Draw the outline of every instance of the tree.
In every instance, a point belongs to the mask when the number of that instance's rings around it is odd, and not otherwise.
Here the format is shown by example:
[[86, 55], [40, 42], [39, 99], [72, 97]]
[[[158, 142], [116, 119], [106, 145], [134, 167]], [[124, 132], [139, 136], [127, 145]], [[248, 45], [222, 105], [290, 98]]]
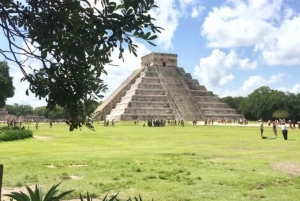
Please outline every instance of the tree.
[[9, 76], [9, 67], [6, 61], [2, 62], [0, 60], [0, 84], [1, 88], [0, 93], [0, 108], [5, 106], [6, 99], [14, 96], [14, 91], [15, 89], [13, 85], [12, 79], [13, 78]]
[[20, 105], [16, 103], [12, 104], [14, 105], [5, 105], [5, 107], [9, 114], [15, 115], [17, 116], [24, 115], [33, 114], [33, 110], [32, 106], [28, 105]]
[[[137, 46], [132, 38], [140, 38], [154, 45], [153, 40], [157, 38], [155, 34], [163, 29], [153, 24], [154, 20], [148, 12], [157, 7], [152, 0], [122, 0], [118, 3], [107, 0], [99, 0], [103, 9], [98, 9], [86, 0], [27, 0], [25, 5], [15, 0], [2, 0], [0, 4], [0, 25], [7, 39], [9, 50], [0, 49], [0, 53], [8, 60], [15, 62], [20, 68], [24, 75], [22, 81], [28, 81], [30, 85], [25, 94], [31, 92], [40, 98], [46, 98], [48, 109], [52, 111], [58, 105], [64, 108], [67, 112], [69, 117], [70, 131], [83, 125], [88, 114], [85, 108], [89, 108], [94, 97], [102, 97], [101, 93], [105, 92], [106, 86], [100, 77], [102, 73], [106, 73], [104, 66], [111, 63], [110, 56], [113, 50], [119, 51], [119, 58], [123, 58], [124, 46], [128, 46], [129, 51], [135, 55]], [[40, 61], [40, 69], [36, 69], [30, 73], [25, 71], [24, 61], [19, 59], [20, 55]], [[19, 44], [20, 39], [25, 45]]]
[[278, 119], [288, 119], [290, 115], [288, 111], [284, 110], [276, 110], [272, 115], [273, 118]]

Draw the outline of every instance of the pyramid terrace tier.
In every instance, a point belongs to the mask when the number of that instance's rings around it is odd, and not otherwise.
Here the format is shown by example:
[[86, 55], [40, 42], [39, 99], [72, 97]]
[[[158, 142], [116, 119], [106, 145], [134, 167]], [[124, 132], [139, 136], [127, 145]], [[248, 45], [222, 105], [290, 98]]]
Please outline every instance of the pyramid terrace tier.
[[217, 108], [212, 109], [210, 108], [204, 108], [206, 109], [202, 109], [202, 110], [205, 115], [218, 114], [228, 115], [229, 114], [236, 114], [236, 111], [234, 109], [226, 108], [221, 108], [215, 109]]
[[205, 90], [205, 91], [207, 90], [205, 86], [204, 85], [200, 85], [198, 81], [199, 80], [189, 79], [185, 79], [185, 81], [188, 86], [191, 90]]
[[157, 108], [143, 107], [137, 108], [139, 107], [127, 107], [129, 108], [125, 108], [124, 114], [144, 114], [148, 115], [157, 114], [161, 115], [166, 114], [173, 114], [173, 113], [172, 109], [168, 108]]
[[214, 95], [211, 91], [201, 90], [190, 90], [191, 94], [194, 96], [214, 96]]
[[116, 108], [120, 108], [121, 110], [121, 108], [132, 107], [141, 107], [158, 108], [170, 108], [170, 104], [168, 102], [148, 101], [132, 101], [128, 102], [123, 102], [117, 103]]
[[138, 114], [140, 115], [134, 114], [123, 114], [119, 116], [117, 116], [107, 115], [107, 119], [115, 119], [117, 121], [121, 121], [119, 120], [125, 121], [134, 120], [138, 119], [142, 121], [150, 119], [158, 119], [171, 120], [176, 118], [174, 116], [170, 114], [171, 115], [165, 114], [149, 114], [151, 115], [143, 114]]
[[217, 96], [194, 96], [195, 100], [198, 102], [221, 102], [219, 97]]
[[229, 108], [227, 104], [222, 102], [198, 102], [199, 105], [201, 109], [205, 109], [207, 108], [212, 109], [221, 108], [219, 109], [224, 108]]
[[206, 117], [207, 119], [210, 118], [214, 120], [216, 120], [220, 119], [225, 118], [233, 120], [239, 120], [241, 117], [243, 120], [243, 116], [239, 114], [225, 114], [227, 115], [221, 114], [207, 114]]
[[156, 114], [173, 114], [173, 113], [172, 109], [168, 108], [158, 108], [142, 107], [129, 107], [127, 108], [120, 108], [112, 109], [111, 114], [112, 115], [119, 115], [124, 113], [125, 114], [145, 114], [149, 115]]

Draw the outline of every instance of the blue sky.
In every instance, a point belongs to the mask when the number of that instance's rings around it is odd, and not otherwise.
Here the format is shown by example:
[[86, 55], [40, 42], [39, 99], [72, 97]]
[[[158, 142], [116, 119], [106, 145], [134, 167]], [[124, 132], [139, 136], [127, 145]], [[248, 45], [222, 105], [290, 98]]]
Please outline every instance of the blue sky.
[[[197, 0], [155, 0], [160, 9], [153, 10], [152, 12], [157, 24], [165, 29], [158, 37], [156, 42], [157, 46], [153, 47], [140, 40], [135, 40], [138, 44], [138, 57], [131, 56], [126, 50], [124, 55], [125, 61], [119, 60], [116, 52], [112, 54], [113, 63], [119, 66], [106, 66], [107, 74], [102, 76], [109, 89], [105, 95], [107, 98], [135, 69], [140, 68], [140, 57], [152, 52], [169, 53], [178, 54], [178, 66], [182, 67], [209, 90], [221, 97], [230, 96], [246, 96], [259, 86], [268, 86], [273, 89], [295, 93], [300, 93], [300, 1], [296, 0], [230, 0], [226, 1], [216, 0], [205, 1]], [[9, 63], [11, 70], [10, 74], [14, 77], [14, 83], [16, 87], [15, 96], [8, 99], [7, 103], [29, 104], [34, 107], [46, 105], [45, 101], [36, 99], [33, 94], [26, 96], [24, 90], [28, 87], [28, 83], [20, 83], [21, 72], [13, 63]], [[27, 65], [38, 67], [37, 61], [28, 61]], [[4, 41], [2, 31], [0, 33], [0, 41]], [[5, 47], [5, 43], [0, 42], [0, 48]]]

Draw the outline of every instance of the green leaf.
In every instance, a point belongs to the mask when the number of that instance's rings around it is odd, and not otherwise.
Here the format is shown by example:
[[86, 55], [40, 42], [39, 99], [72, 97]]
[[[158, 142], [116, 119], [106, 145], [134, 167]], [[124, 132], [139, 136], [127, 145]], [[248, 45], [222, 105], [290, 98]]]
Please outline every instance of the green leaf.
[[157, 45], [150, 41], [147, 41], [150, 45], [154, 46], [158, 46]]
[[149, 40], [153, 40], [157, 38], [157, 35], [154, 35], [149, 38], [147, 39]]

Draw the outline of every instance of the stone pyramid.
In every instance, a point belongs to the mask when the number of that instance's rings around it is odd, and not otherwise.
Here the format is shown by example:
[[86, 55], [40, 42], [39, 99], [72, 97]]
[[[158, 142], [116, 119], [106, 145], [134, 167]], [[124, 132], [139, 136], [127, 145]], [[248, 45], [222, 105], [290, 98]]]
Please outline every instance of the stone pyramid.
[[190, 73], [186, 73], [183, 68], [177, 66], [177, 54], [152, 53], [141, 58], [141, 68], [134, 71], [107, 99], [97, 108], [92, 116], [96, 120], [111, 119], [120, 120], [134, 120], [138, 119], [142, 120], [149, 119], [163, 119], [167, 120], [176, 119], [183, 119], [187, 121], [200, 120], [211, 118], [215, 120], [223, 118], [236, 119], [243, 118], [241, 114], [237, 114], [235, 110], [228, 107], [226, 103], [222, 103], [219, 97], [215, 95], [210, 91], [207, 91], [204, 85], [200, 85], [198, 80], [192, 78]]

